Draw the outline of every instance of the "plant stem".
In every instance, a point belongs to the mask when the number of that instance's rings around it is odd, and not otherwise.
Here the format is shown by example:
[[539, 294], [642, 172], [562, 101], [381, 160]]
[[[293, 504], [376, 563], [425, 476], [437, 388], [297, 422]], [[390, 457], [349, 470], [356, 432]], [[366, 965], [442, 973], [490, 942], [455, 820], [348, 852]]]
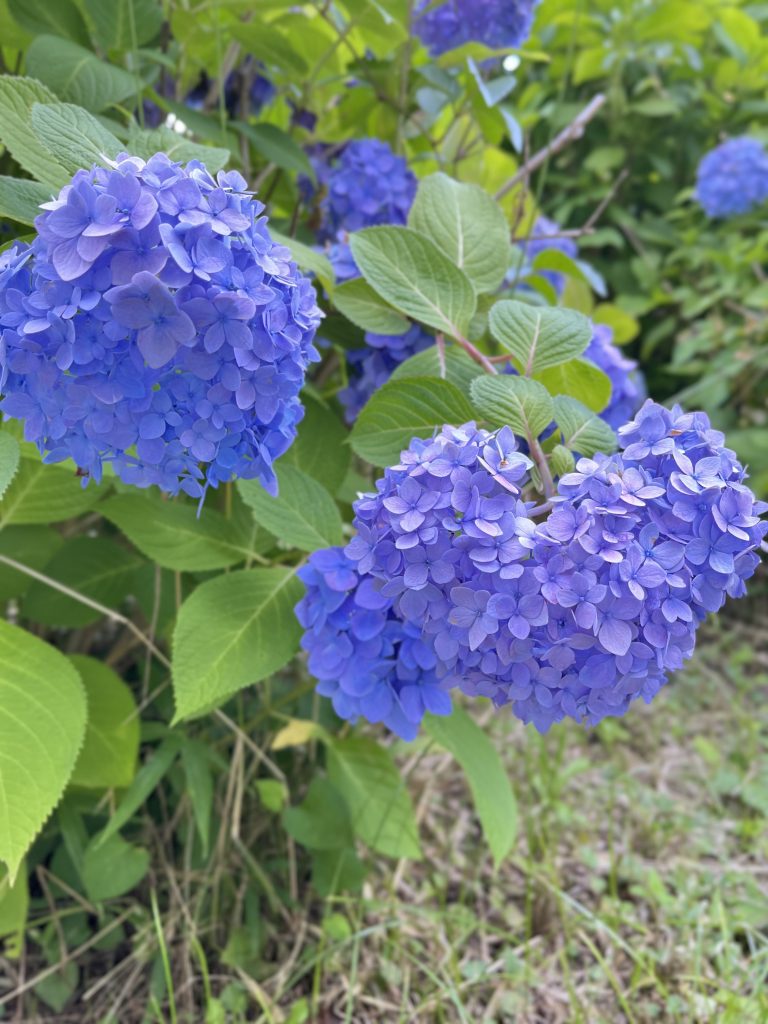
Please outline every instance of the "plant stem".
[[498, 372], [490, 358], [486, 356], [470, 342], [457, 331], [453, 333], [454, 340], [466, 351], [469, 356], [486, 370], [489, 374], [497, 374]]
[[531, 457], [535, 462], [540, 474], [545, 497], [548, 501], [555, 495], [555, 488], [553, 479], [547, 459], [538, 439], [529, 436], [528, 441]]

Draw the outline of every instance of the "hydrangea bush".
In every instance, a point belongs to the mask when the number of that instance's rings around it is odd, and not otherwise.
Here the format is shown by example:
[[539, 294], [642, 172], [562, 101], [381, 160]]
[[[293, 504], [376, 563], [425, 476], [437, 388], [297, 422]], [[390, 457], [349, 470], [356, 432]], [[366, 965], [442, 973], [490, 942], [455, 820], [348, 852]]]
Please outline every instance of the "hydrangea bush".
[[537, 0], [485, 0], [481, 3], [470, 0], [448, 0], [435, 6], [432, 0], [419, 0], [416, 9], [415, 30], [434, 57], [470, 42], [479, 42], [492, 49], [509, 49], [520, 47], [530, 35]]
[[756, 139], [747, 136], [726, 140], [705, 155], [698, 167], [696, 186], [696, 198], [708, 216], [712, 218], [727, 218], [746, 213], [764, 203], [768, 197], [768, 154], [762, 144]]
[[31, 245], [19, 244], [0, 256], [0, 311], [4, 415], [23, 420], [26, 440], [34, 441], [49, 463], [71, 458], [87, 479], [101, 480], [105, 461], [127, 484], [202, 497], [206, 488], [234, 478], [259, 479], [270, 492], [275, 490], [274, 462], [291, 444], [303, 411], [298, 398], [308, 365], [318, 357], [311, 342], [320, 317], [312, 286], [291, 260], [290, 252], [270, 238], [262, 204], [252, 198], [240, 173], [222, 171], [215, 180], [198, 161], [184, 166], [159, 153], [147, 161], [123, 155], [110, 167], [79, 171], [36, 220], [37, 237]]

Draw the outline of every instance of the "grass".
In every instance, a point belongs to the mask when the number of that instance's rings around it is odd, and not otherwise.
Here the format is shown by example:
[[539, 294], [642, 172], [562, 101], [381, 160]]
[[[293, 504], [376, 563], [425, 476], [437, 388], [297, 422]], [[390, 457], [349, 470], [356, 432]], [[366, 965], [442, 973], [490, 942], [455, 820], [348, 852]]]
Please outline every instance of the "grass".
[[[419, 862], [366, 858], [367, 872], [359, 895], [320, 900], [310, 885], [308, 860], [289, 841], [257, 794], [269, 772], [256, 752], [231, 732], [211, 735], [221, 757], [211, 852], [205, 859], [197, 848], [191, 802], [171, 774], [141, 821], [140, 836], [152, 853], [153, 871], [137, 893], [95, 908], [57, 879], [55, 855], [33, 902], [32, 920], [22, 960], [0, 959], [0, 1021], [93, 1024], [245, 1024], [314, 1024], [418, 1021], [527, 1024], [764, 1024], [768, 1019], [768, 659], [764, 604], [753, 601], [705, 633], [693, 663], [650, 705], [590, 732], [565, 724], [543, 738], [506, 715], [481, 713], [513, 780], [520, 807], [520, 833], [516, 852], [494, 872], [461, 771], [440, 751], [397, 748], [419, 815], [425, 858]], [[291, 778], [309, 779], [319, 768], [312, 744], [297, 750]]]

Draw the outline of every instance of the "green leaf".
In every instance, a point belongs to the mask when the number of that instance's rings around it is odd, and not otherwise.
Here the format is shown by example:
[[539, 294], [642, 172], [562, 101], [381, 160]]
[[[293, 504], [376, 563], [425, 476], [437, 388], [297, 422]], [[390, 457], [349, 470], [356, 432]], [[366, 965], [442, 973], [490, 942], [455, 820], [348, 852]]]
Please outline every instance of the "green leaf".
[[388, 382], [375, 392], [356, 420], [350, 439], [354, 451], [373, 465], [386, 466], [395, 463], [414, 437], [428, 438], [435, 430], [446, 424], [460, 425], [474, 418], [475, 412], [467, 399], [457, 387], [446, 380], [424, 377], [415, 377]]
[[574, 359], [535, 374], [535, 380], [544, 385], [551, 395], [578, 396], [583, 403], [596, 412], [602, 411], [610, 401], [611, 391], [610, 378], [591, 361], [584, 359]]
[[333, 304], [343, 315], [362, 330], [384, 335], [396, 336], [405, 334], [411, 326], [410, 321], [387, 304], [363, 278], [356, 278], [338, 285], [333, 292]]
[[82, 878], [89, 899], [95, 903], [117, 898], [131, 891], [143, 880], [149, 870], [150, 858], [147, 850], [128, 843], [118, 835], [112, 835], [107, 841], [102, 841], [100, 836], [96, 835], [85, 849], [81, 871]]
[[94, 117], [80, 107], [67, 103], [44, 104], [36, 103], [32, 106], [31, 119], [33, 130], [42, 144], [57, 156], [58, 160], [72, 173], [82, 168], [90, 168], [93, 164], [104, 165], [104, 157], [113, 158], [125, 149], [124, 145]]
[[454, 756], [464, 771], [471, 791], [480, 822], [497, 868], [513, 848], [517, 835], [518, 815], [516, 799], [509, 777], [496, 747], [488, 736], [462, 709], [455, 707], [451, 715], [446, 717], [431, 715], [426, 716], [424, 724], [427, 733]]
[[35, 103], [56, 103], [57, 97], [39, 81], [26, 77], [0, 76], [0, 141], [9, 151], [18, 164], [41, 182], [48, 184], [57, 190], [69, 181], [71, 177], [65, 168], [48, 149], [41, 144], [31, 126], [31, 110]]
[[405, 227], [373, 227], [350, 235], [350, 243], [354, 259], [368, 283], [391, 305], [404, 314], [453, 337], [465, 334], [476, 307], [476, 296], [469, 278], [451, 262], [432, 241], [419, 233]]
[[333, 410], [305, 393], [302, 397], [305, 409], [304, 417], [299, 425], [296, 439], [287, 452], [282, 456], [280, 465], [292, 465], [324, 485], [330, 493], [336, 495], [346, 476], [351, 457], [351, 451], [347, 441], [349, 433]]
[[18, 470], [20, 458], [19, 444], [11, 434], [4, 432], [0, 432], [0, 499], [2, 498]]
[[[63, 545], [64, 541], [60, 533], [46, 526], [7, 526], [0, 533], [0, 555], [5, 555], [34, 570], [41, 571], [54, 555]], [[23, 597], [32, 585], [31, 577], [0, 563], [0, 602]]]
[[8, 9], [15, 21], [23, 28], [34, 36], [44, 33], [51, 33], [87, 45], [89, 40], [86, 25], [74, 0], [12, 0], [7, 0]]
[[609, 453], [615, 450], [617, 442], [615, 433], [609, 425], [584, 404], [573, 398], [561, 396], [554, 399], [554, 417], [562, 434], [564, 446], [584, 457], [591, 457], [597, 452]]
[[163, 10], [159, 0], [110, 0], [106, 3], [102, 0], [83, 0], [86, 14], [92, 22], [98, 41], [104, 50], [128, 51], [150, 42], [158, 35], [163, 23]]
[[181, 755], [186, 781], [186, 789], [192, 809], [204, 856], [207, 855], [210, 845], [210, 835], [214, 796], [214, 785], [212, 769], [212, 749], [204, 742], [187, 738], [182, 748]]
[[430, 238], [449, 259], [466, 274], [478, 292], [493, 292], [501, 285], [510, 262], [510, 229], [501, 207], [478, 185], [458, 183], [443, 173], [435, 173], [421, 180], [408, 219], [408, 226]]
[[194, 160], [199, 160], [204, 163], [208, 170], [213, 174], [225, 167], [232, 159], [230, 151], [227, 149], [200, 144], [164, 126], [153, 130], [142, 130], [131, 124], [127, 147], [131, 154], [147, 159], [161, 150], [174, 160], [183, 163]]
[[57, 650], [21, 629], [0, 620], [0, 860], [6, 864], [13, 884], [22, 859], [40, 829], [58, 802], [73, 770], [83, 739], [86, 723], [86, 700], [82, 684], [72, 664]]
[[310, 849], [331, 850], [353, 845], [353, 836], [348, 807], [341, 793], [329, 780], [322, 778], [315, 778], [311, 782], [304, 801], [298, 806], [286, 808], [283, 814], [283, 825], [290, 836], [302, 845]]
[[315, 173], [305, 152], [289, 134], [277, 126], [266, 122], [251, 124], [235, 121], [231, 126], [251, 142], [256, 150], [270, 163], [291, 173], [303, 174], [314, 181]]
[[21, 955], [29, 905], [29, 889], [25, 871], [20, 871], [15, 883], [11, 884], [10, 876], [4, 869], [0, 869], [0, 948], [8, 959], [14, 959]]
[[26, 54], [26, 69], [30, 76], [38, 79], [53, 90], [59, 98], [96, 112], [136, 94], [140, 85], [135, 76], [124, 70], [101, 60], [89, 50], [75, 43], [57, 36], [43, 34], [34, 39]]
[[101, 497], [103, 490], [96, 486], [82, 487], [81, 481], [72, 471], [53, 465], [46, 465], [34, 459], [22, 458], [19, 469], [8, 490], [0, 502], [0, 529], [9, 524], [46, 524], [70, 519], [91, 508]]
[[372, 740], [361, 737], [334, 740], [328, 747], [328, 770], [330, 779], [347, 800], [353, 828], [357, 836], [373, 849], [388, 856], [416, 858], [421, 857], [418, 829], [410, 797], [403, 778], [387, 750]]
[[489, 325], [493, 337], [512, 354], [519, 370], [527, 376], [535, 375], [544, 370], [573, 359], [584, 351], [592, 337], [592, 326], [588, 318], [573, 310], [551, 307], [535, 306], [514, 300], [503, 300], [494, 304], [489, 313]]
[[[462, 349], [456, 346], [446, 347], [445, 356], [444, 379], [457, 387], [469, 398], [470, 392], [470, 384], [481, 372], [479, 365]], [[409, 358], [395, 368], [390, 377], [391, 382], [414, 377], [424, 377], [441, 378], [444, 374], [436, 344]]]
[[0, 176], [0, 215], [26, 225], [33, 225], [35, 218], [41, 213], [40, 204], [49, 201], [52, 196], [52, 189], [47, 186], [34, 181], [4, 176]]
[[71, 655], [70, 659], [80, 676], [87, 696], [88, 714], [84, 743], [79, 755], [70, 781], [71, 785], [96, 789], [123, 788], [129, 786], [135, 775], [139, 747], [140, 729], [138, 710], [130, 689], [110, 667], [94, 658], [81, 655]]
[[94, 844], [104, 844], [130, 821], [138, 810], [147, 800], [173, 765], [179, 753], [182, 742], [181, 736], [171, 734], [159, 745], [150, 759], [138, 771], [116, 810], [101, 833], [94, 838]]
[[575, 464], [574, 454], [567, 448], [562, 445], [558, 444], [553, 449], [549, 456], [549, 461], [552, 474], [555, 479], [565, 475], [573, 471]]
[[[69, 588], [110, 608], [117, 609], [133, 587], [137, 570], [144, 564], [139, 556], [105, 538], [81, 536], [72, 538], [55, 554], [44, 570], [45, 575]], [[36, 579], [30, 587], [23, 603], [23, 616], [44, 625], [78, 628], [100, 620], [100, 613]]]
[[231, 31], [235, 39], [242, 43], [245, 51], [266, 64], [276, 66], [293, 73], [300, 78], [306, 75], [308, 68], [307, 61], [293, 46], [289, 37], [274, 26], [267, 24], [263, 17], [250, 22], [238, 21], [232, 24]]
[[552, 421], [554, 413], [553, 401], [545, 388], [540, 384], [525, 377], [500, 375], [477, 377], [471, 387], [472, 398], [481, 415], [495, 428], [509, 425], [516, 434], [528, 439], [536, 438]]
[[99, 511], [121, 529], [138, 550], [161, 566], [172, 570], [199, 572], [228, 567], [244, 561], [258, 552], [254, 547], [255, 528], [248, 533], [240, 528], [240, 524], [228, 519], [213, 509], [204, 507], [198, 519], [195, 507], [180, 502], [164, 500], [143, 494], [123, 494], [109, 499], [100, 506]]
[[301, 630], [293, 610], [302, 594], [302, 586], [292, 570], [275, 567], [233, 572], [202, 583], [181, 606], [173, 639], [173, 679], [176, 708], [175, 721], [202, 714], [218, 705], [243, 687], [260, 681], [284, 666], [298, 650]]
[[243, 499], [253, 511], [256, 522], [289, 546], [309, 552], [342, 543], [342, 520], [338, 509], [332, 497], [323, 485], [294, 466], [279, 464], [276, 468], [279, 490], [278, 496], [273, 497], [266, 492], [258, 480], [238, 480], [237, 487]]
[[275, 242], [285, 246], [291, 251], [292, 258], [299, 268], [306, 272], [315, 274], [328, 292], [333, 290], [335, 276], [332, 265], [326, 256], [307, 245], [295, 239], [275, 231], [270, 227], [270, 234]]

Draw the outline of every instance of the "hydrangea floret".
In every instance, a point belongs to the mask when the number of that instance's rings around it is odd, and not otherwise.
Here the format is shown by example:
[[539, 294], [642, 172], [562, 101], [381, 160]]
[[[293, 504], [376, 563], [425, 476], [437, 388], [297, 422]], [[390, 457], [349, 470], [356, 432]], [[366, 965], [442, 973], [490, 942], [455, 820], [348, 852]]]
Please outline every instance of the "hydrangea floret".
[[432, 5], [432, 0], [419, 0], [416, 9], [415, 31], [434, 57], [470, 42], [481, 43], [492, 49], [511, 49], [521, 46], [528, 38], [531, 32], [537, 0], [448, 0], [436, 7]]
[[716, 147], [704, 156], [698, 167], [696, 189], [696, 198], [709, 218], [727, 218], [748, 212], [764, 203], [768, 197], [768, 153], [761, 142], [747, 135], [728, 140]]
[[262, 208], [237, 172], [220, 172], [215, 179], [199, 161], [183, 166], [161, 153], [146, 161], [122, 153], [110, 166], [80, 170], [36, 220], [37, 236], [31, 245], [19, 243], [0, 256], [0, 353], [2, 410], [6, 417], [24, 420], [25, 438], [36, 443], [48, 463], [72, 457], [86, 479], [100, 480], [106, 461], [125, 483], [201, 498], [207, 488], [236, 477], [259, 479], [271, 493], [277, 489], [273, 463], [290, 445], [304, 411], [298, 397], [308, 364], [318, 358], [312, 341], [321, 316], [311, 282], [300, 274], [287, 249], [272, 240]]
[[508, 426], [493, 434], [470, 423], [446, 427], [432, 439], [416, 439], [378, 482], [376, 493], [362, 496], [354, 506], [356, 534], [348, 546], [315, 553], [301, 573], [308, 591], [297, 609], [312, 672], [342, 718], [381, 721], [407, 740], [415, 736], [424, 713], [449, 714], [451, 690], [488, 698], [542, 731], [567, 717], [592, 725], [609, 715], [622, 715], [638, 697], [649, 702], [693, 651], [697, 627], [729, 597], [740, 597], [759, 560], [756, 551], [768, 525], [759, 518], [768, 506], [757, 501], [745, 483], [745, 471], [704, 413], [667, 409], [649, 400], [619, 434], [622, 453], [579, 460], [574, 471], [562, 477], [552, 501], [536, 508], [525, 496], [531, 465]]

